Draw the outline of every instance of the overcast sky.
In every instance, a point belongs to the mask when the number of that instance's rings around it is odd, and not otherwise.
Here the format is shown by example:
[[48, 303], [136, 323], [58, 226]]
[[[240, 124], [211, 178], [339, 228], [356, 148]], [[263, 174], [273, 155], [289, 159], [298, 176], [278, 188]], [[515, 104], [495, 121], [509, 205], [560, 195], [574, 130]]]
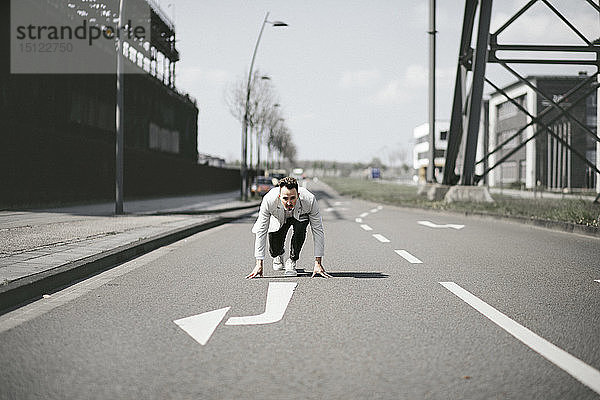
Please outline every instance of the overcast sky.
[[[198, 122], [200, 152], [224, 157], [229, 161], [240, 158], [241, 124], [230, 114], [224, 99], [227, 88], [240, 79], [246, 79], [254, 46], [266, 12], [270, 11], [270, 20], [282, 20], [290, 25], [284, 29], [266, 25], [254, 66], [270, 76], [281, 101], [282, 111], [298, 148], [299, 159], [308, 160], [322, 159], [349, 162], [367, 162], [376, 156], [387, 162], [390, 156], [403, 151], [409, 158], [412, 145], [412, 129], [427, 121], [428, 57], [428, 0], [422, 0], [252, 0], [157, 0], [164, 10], [175, 17], [178, 46], [181, 56], [177, 72], [177, 88], [197, 99], [200, 111]], [[449, 119], [465, 0], [437, 0], [438, 51], [437, 58], [437, 115], [439, 119]], [[580, 40], [539, 2], [500, 36], [501, 42], [582, 44]], [[598, 17], [584, 0], [551, 0], [590, 39], [600, 37]], [[527, 1], [521, 0], [494, 1], [492, 29], [499, 27]], [[518, 70], [524, 74], [567, 74], [591, 68], [518, 66]], [[487, 76], [498, 84], [505, 85], [515, 80], [495, 66], [489, 66]]]

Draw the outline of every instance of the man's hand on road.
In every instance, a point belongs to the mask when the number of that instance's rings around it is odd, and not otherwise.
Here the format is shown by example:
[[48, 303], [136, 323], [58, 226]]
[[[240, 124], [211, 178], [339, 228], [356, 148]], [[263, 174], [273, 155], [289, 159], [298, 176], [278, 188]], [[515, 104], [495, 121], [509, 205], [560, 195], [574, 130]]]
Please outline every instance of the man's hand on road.
[[252, 272], [247, 276], [246, 275], [246, 279], [250, 279], [254, 278], [258, 276], [263, 277], [263, 260], [256, 260], [256, 265]]
[[313, 273], [311, 277], [315, 277], [316, 274], [320, 275], [326, 278], [331, 278], [332, 276], [325, 271], [322, 265], [320, 260], [317, 260], [316, 259]]

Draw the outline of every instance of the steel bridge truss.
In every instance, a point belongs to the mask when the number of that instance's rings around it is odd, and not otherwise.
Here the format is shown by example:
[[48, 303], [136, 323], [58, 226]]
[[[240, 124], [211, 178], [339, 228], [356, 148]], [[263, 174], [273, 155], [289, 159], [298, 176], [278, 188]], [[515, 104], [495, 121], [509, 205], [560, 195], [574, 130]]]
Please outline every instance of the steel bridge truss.
[[[574, 123], [597, 142], [600, 142], [599, 136], [573, 115], [569, 111], [593, 93], [600, 85], [597, 78], [600, 67], [600, 39], [590, 40], [584, 35], [562, 14], [547, 0], [531, 0], [494, 33], [490, 33], [492, 0], [466, 0], [460, 45], [445, 165], [443, 173], [443, 185], [476, 185], [486, 175], [533, 139], [544, 133], [552, 136], [599, 175], [600, 170], [561, 136], [550, 128], [553, 123], [563, 117]], [[498, 44], [498, 36], [537, 2], [541, 2], [550, 10], [572, 31], [583, 41], [585, 45], [548, 45]], [[483, 89], [486, 82], [531, 119], [527, 124], [476, 162], [476, 155], [482, 104]], [[596, 72], [575, 86], [558, 101], [551, 99], [534, 85], [514, 70], [509, 64], [555, 64], [596, 66]], [[547, 101], [549, 105], [537, 115], [533, 115], [485, 76], [486, 63], [497, 63]], [[497, 55], [498, 51], [507, 52], [525, 52], [576, 53], [582, 57], [575, 59], [548, 58], [544, 59], [524, 58], [502, 58]], [[512, 149], [491, 166], [487, 166], [488, 157], [497, 152], [534, 123], [540, 128], [534, 134]], [[461, 145], [465, 146], [462, 175], [455, 174], [456, 163]], [[475, 50], [471, 45], [476, 16], [478, 8], [479, 14]], [[591, 0], [581, 0], [588, 3], [592, 9], [600, 15], [600, 7]], [[484, 172], [480, 175], [475, 175], [475, 166], [484, 163]], [[466, 92], [467, 74], [472, 74], [470, 91]], [[569, 98], [569, 105], [560, 104]]]

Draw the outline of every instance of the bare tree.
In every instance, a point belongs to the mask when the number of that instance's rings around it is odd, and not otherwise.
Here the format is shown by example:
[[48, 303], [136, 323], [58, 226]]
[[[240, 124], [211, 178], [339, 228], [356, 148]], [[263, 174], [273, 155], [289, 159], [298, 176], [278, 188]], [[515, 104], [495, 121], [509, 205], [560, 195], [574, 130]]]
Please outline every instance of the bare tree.
[[[246, 151], [250, 149], [248, 166], [252, 167], [253, 161], [253, 151], [255, 146], [257, 158], [256, 169], [260, 168], [261, 160], [260, 156], [264, 138], [267, 134], [266, 141], [267, 148], [269, 155], [277, 153], [281, 164], [281, 158], [285, 158], [291, 161], [296, 157], [296, 148], [292, 141], [291, 134], [284, 121], [278, 107], [277, 96], [269, 79], [263, 79], [263, 74], [257, 69], [253, 74], [250, 86], [250, 99], [248, 103], [248, 109], [247, 120], [250, 133], [248, 138], [249, 144]], [[240, 79], [226, 90], [225, 101], [232, 115], [243, 124], [246, 111], [247, 88], [245, 79]]]

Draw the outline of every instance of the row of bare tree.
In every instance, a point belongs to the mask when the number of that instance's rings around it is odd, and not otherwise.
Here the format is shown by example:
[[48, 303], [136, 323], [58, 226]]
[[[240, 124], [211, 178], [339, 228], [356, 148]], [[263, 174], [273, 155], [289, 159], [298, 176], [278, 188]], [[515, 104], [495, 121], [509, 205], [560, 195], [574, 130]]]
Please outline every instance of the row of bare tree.
[[[262, 168], [275, 168], [276, 161], [278, 169], [284, 159], [293, 164], [296, 158], [297, 150], [290, 131], [284, 120], [278, 98], [270, 79], [257, 70], [253, 74], [250, 86], [250, 99], [248, 105], [248, 126], [249, 132], [247, 150], [248, 167], [258, 170]], [[225, 95], [225, 100], [232, 115], [243, 124], [245, 112], [247, 93], [247, 83], [245, 79], [240, 79], [229, 88]], [[265, 162], [261, 160], [261, 148], [268, 150]]]

